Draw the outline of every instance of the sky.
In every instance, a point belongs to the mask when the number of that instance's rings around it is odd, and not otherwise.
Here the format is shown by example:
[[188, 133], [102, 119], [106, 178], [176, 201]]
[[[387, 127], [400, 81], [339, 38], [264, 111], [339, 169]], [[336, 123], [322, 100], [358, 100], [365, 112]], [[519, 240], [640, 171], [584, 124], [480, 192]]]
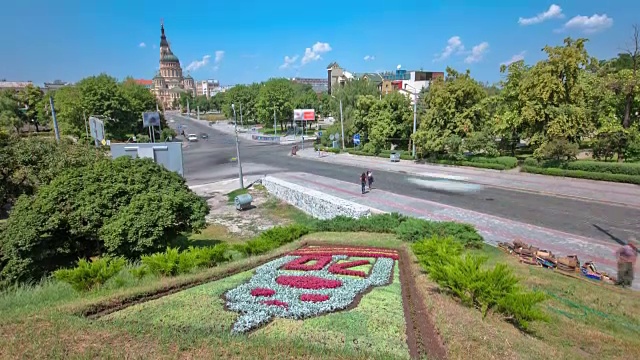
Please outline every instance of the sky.
[[448, 65], [460, 71], [468, 69], [477, 80], [493, 83], [501, 79], [500, 64], [522, 59], [531, 64], [545, 57], [541, 50], [546, 45], [560, 45], [565, 37], [585, 37], [590, 40], [587, 47], [590, 54], [598, 58], [613, 58], [630, 44], [633, 23], [640, 23], [640, 1], [634, 0], [523, 0], [519, 1], [495, 0], [382, 0], [325, 2], [233, 0], [168, 1], [126, 0], [95, 1], [87, 0], [21, 0], [4, 2], [0, 15], [0, 79], [11, 81], [32, 81], [37, 84], [58, 79], [72, 82], [104, 72], [119, 79], [129, 76], [151, 80], [159, 66], [160, 21], [164, 21], [165, 30], [173, 52], [180, 59], [183, 69], [197, 80], [215, 79], [224, 85], [258, 82], [274, 77], [308, 77], [325, 78], [327, 65], [334, 61], [350, 72], [394, 71], [398, 65], [407, 70], [444, 71]]

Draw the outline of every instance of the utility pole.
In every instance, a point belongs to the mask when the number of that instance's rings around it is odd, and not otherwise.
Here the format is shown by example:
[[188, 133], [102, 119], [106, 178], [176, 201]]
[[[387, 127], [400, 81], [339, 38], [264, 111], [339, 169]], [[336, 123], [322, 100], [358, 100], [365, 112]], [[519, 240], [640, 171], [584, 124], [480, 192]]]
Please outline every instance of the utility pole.
[[241, 127], [244, 127], [243, 122], [243, 116], [242, 107], [242, 103], [240, 103], [240, 111], [241, 123]]
[[[405, 89], [410, 86], [413, 90], [412, 94], [414, 95], [414, 99], [413, 116], [414, 114], [413, 123], [413, 130], [412, 137], [415, 137], [416, 130], [417, 124], [417, 96], [418, 94], [417, 89], [407, 84], [405, 84]], [[412, 156], [415, 161], [416, 152], [416, 148], [414, 139], [413, 138], [411, 139], [412, 145]]]
[[274, 136], [277, 136], [277, 129], [276, 125], [277, 127], [276, 116], [276, 110], [274, 105]]
[[190, 117], [190, 107], [189, 100], [187, 97], [187, 117], [191, 118]]
[[237, 121], [237, 117], [234, 104], [232, 104], [232, 108], [234, 115], [235, 133], [236, 141], [237, 159], [239, 178], [240, 188], [244, 190], [243, 178], [241, 161], [240, 157], [239, 142], [238, 138]]
[[52, 116], [55, 134], [56, 141], [59, 143], [60, 141], [60, 136], [58, 126], [57, 119], [54, 106], [53, 97], [51, 96], [49, 96], [50, 103]]
[[344, 127], [343, 116], [342, 103], [342, 99], [340, 99], [340, 112], [341, 128], [342, 150], [346, 149], [345, 148], [345, 144]]

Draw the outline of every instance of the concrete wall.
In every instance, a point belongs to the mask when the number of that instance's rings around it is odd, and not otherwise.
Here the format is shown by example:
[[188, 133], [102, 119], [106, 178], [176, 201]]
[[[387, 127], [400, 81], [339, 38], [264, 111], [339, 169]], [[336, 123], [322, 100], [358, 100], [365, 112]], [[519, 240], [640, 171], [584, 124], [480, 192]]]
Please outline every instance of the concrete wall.
[[272, 176], [267, 176], [262, 179], [262, 183], [269, 192], [276, 197], [294, 206], [315, 218], [324, 219], [329, 219], [341, 215], [356, 218], [367, 216], [371, 214], [370, 208], [311, 189], [295, 184], [288, 182]]

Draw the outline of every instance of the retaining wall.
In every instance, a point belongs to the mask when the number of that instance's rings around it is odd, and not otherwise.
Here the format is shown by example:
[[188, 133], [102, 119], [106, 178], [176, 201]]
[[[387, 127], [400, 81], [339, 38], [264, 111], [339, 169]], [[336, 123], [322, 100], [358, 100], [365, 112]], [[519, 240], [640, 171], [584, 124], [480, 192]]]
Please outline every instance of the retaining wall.
[[329, 195], [321, 192], [288, 182], [272, 176], [267, 176], [261, 180], [264, 187], [273, 195], [279, 199], [285, 201], [315, 218], [324, 219], [329, 219], [340, 215], [355, 218], [371, 215], [371, 208]]

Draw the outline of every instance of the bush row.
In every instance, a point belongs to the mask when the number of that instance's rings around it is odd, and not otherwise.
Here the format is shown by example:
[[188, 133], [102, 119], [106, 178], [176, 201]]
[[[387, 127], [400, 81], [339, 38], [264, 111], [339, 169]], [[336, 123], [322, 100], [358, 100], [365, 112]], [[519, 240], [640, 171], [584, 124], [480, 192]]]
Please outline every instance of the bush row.
[[[139, 280], [149, 274], [160, 276], [174, 276], [191, 272], [196, 269], [215, 266], [230, 260], [229, 250], [234, 250], [246, 256], [254, 256], [263, 254], [296, 240], [307, 234], [314, 232], [357, 232], [362, 231], [380, 233], [391, 233], [397, 235], [402, 241], [413, 242], [435, 236], [455, 238], [460, 247], [471, 248], [481, 248], [484, 240], [471, 225], [451, 222], [436, 222], [408, 217], [395, 213], [390, 213], [355, 219], [341, 216], [326, 220], [314, 220], [304, 225], [298, 224], [279, 226], [266, 230], [252, 240], [230, 247], [225, 243], [210, 247], [197, 248], [191, 247], [182, 251], [176, 248], [168, 248], [164, 251], [141, 257], [140, 265], [130, 265], [129, 272]], [[99, 287], [123, 270], [128, 265], [124, 258], [103, 257], [92, 261], [80, 260], [76, 268], [59, 270], [53, 273], [56, 279], [70, 284], [77, 291], [86, 291]]]
[[529, 158], [524, 161], [524, 165], [546, 168], [558, 168], [568, 170], [588, 172], [601, 173], [616, 174], [634, 176], [640, 176], [640, 163], [624, 163], [610, 162], [588, 161], [581, 160], [568, 162], [550, 161], [540, 162], [533, 158]]
[[314, 145], [314, 149], [317, 151], [329, 152], [334, 153], [339, 153], [342, 151], [338, 148], [334, 148], [324, 147], [316, 145]]
[[551, 167], [547, 168], [535, 166], [522, 166], [521, 171], [523, 172], [546, 175], [588, 179], [593, 180], [635, 184], [640, 185], [640, 176], [627, 175], [623, 174], [602, 173], [596, 172], [591, 172], [576, 170], [570, 170], [558, 168], [553, 168]]
[[519, 284], [519, 280], [513, 273], [506, 264], [498, 264], [492, 268], [485, 268], [486, 258], [463, 253], [462, 246], [451, 237], [443, 237], [435, 236], [415, 243], [411, 246], [419, 262], [431, 279], [467, 305], [481, 310], [484, 318], [490, 311], [496, 311], [503, 314], [521, 328], [526, 330], [532, 321], [547, 321], [547, 316], [536, 306], [546, 299], [542, 292], [524, 290]]
[[[360, 150], [350, 149], [346, 151], [350, 154], [361, 156], [369, 156], [373, 157], [390, 158], [392, 152], [388, 150], [384, 150], [377, 154], [375, 154]], [[400, 155], [400, 159], [405, 160], [411, 160], [415, 159], [409, 154], [401, 153]]]
[[465, 166], [498, 170], [504, 170], [516, 168], [518, 164], [518, 159], [514, 157], [503, 156], [499, 157], [491, 157], [471, 156], [473, 157], [468, 157], [464, 160], [444, 159], [427, 160], [430, 162], [449, 165], [460, 166]]

